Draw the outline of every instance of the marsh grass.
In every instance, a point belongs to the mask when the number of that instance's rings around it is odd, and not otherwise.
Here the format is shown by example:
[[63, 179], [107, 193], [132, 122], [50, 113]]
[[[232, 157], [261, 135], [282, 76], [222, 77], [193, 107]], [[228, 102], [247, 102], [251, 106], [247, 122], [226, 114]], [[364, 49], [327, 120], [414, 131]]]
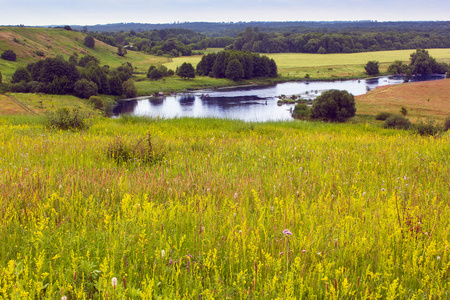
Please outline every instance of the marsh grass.
[[[34, 121], [19, 125], [3, 116], [0, 123], [0, 297], [22, 299], [83, 299], [147, 299], [151, 298], [180, 299], [264, 299], [273, 298], [298, 299], [325, 298], [344, 299], [449, 299], [449, 238], [450, 214], [449, 203], [450, 178], [449, 167], [450, 137], [447, 132], [436, 138], [421, 137], [406, 131], [390, 130], [367, 124], [333, 124], [303, 121], [258, 123], [213, 119], [96, 119], [89, 129], [82, 131], [53, 131]], [[154, 153], [163, 148], [164, 156], [157, 164], [118, 163], [105, 154], [109, 146], [120, 135], [125, 145], [142, 145], [150, 132]], [[286, 228], [291, 232], [288, 242], [283, 232]], [[112, 278], [117, 278], [117, 286], [112, 286]]]

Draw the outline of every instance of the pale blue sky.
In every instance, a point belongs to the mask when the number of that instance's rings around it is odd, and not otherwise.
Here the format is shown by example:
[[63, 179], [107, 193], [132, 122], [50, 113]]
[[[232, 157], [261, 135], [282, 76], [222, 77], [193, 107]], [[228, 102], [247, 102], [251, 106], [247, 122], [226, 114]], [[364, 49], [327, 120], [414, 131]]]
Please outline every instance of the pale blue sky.
[[0, 0], [0, 25], [89, 25], [124, 22], [155, 23], [166, 23], [192, 21], [228, 22], [229, 21], [298, 21], [369, 20], [387, 21], [450, 20], [450, 1], [436, 0], [421, 1], [415, 0], [322, 0], [211, 0], [126, 0], [79, 0], [75, 1], [53, 0]]

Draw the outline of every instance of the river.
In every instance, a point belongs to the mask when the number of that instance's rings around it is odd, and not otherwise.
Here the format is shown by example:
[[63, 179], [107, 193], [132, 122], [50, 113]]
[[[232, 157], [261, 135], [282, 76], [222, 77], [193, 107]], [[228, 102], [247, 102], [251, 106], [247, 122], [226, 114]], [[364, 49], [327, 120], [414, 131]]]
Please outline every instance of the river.
[[[115, 117], [125, 114], [164, 118], [189, 117], [207, 117], [237, 119], [247, 121], [259, 122], [283, 120], [292, 120], [291, 113], [293, 106], [286, 104], [279, 106], [277, 96], [284, 95], [298, 95], [305, 99], [313, 99], [324, 91], [332, 89], [346, 90], [356, 96], [364, 94], [379, 86], [398, 84], [404, 82], [404, 78], [400, 76], [384, 76], [384, 77], [356, 80], [330, 81], [289, 82], [268, 86], [255, 86], [224, 88], [213, 90], [199, 90], [194, 92], [156, 98], [143, 97], [120, 101], [114, 111]], [[444, 79], [445, 75], [430, 75], [432, 76], [414, 78], [415, 81]]]

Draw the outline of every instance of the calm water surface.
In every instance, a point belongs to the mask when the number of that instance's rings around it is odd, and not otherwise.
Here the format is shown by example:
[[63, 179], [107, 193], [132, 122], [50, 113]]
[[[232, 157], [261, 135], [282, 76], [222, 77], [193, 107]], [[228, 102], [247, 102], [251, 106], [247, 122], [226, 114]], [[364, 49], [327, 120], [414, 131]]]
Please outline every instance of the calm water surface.
[[[114, 112], [114, 116], [128, 114], [164, 118], [187, 117], [208, 117], [238, 119], [246, 121], [255, 121], [259, 122], [283, 120], [292, 120], [291, 113], [293, 105], [277, 106], [278, 96], [283, 95], [298, 95], [305, 99], [313, 99], [324, 91], [332, 89], [346, 90], [356, 96], [364, 94], [368, 91], [379, 86], [402, 83], [405, 79], [400, 76], [388, 76], [361, 80], [353, 80], [325, 82], [294, 82], [280, 83], [272, 86], [227, 88], [215, 90], [201, 90], [190, 93], [182, 94], [160, 98], [143, 97], [131, 100], [120, 101]], [[434, 75], [415, 79], [415, 81], [443, 79], [445, 75]]]

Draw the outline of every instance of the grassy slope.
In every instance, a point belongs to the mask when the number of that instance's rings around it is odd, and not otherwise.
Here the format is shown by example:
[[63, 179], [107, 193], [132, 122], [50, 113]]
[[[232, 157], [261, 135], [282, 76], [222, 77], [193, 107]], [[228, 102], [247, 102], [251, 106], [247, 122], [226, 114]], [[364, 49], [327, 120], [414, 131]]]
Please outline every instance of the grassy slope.
[[450, 115], [450, 79], [441, 80], [424, 82], [404, 83], [404, 84], [379, 87], [364, 95], [356, 97], [356, 106], [359, 114], [364, 114], [375, 115], [380, 112], [398, 113], [403, 105], [408, 111], [407, 117], [414, 121], [423, 118], [430, 117], [434, 119], [440, 120], [444, 119]]
[[[117, 48], [106, 44], [97, 40], [93, 50], [83, 45], [85, 34], [79, 32], [69, 31], [62, 29], [34, 28], [10, 27], [0, 27], [0, 53], [7, 49], [11, 49], [15, 51], [18, 57], [17, 62], [9, 62], [4, 60], [0, 60], [0, 70], [7, 81], [18, 66], [24, 66], [30, 62], [42, 59], [34, 53], [38, 50], [41, 51], [47, 56], [52, 57], [61, 54], [66, 58], [75, 53], [81, 56], [88, 54], [94, 55], [100, 59], [102, 65], [109, 65], [112, 67], [116, 67], [128, 61], [132, 62], [133, 66], [137, 67], [136, 72], [147, 72], [149, 65], [152, 64], [167, 62], [168, 58], [149, 55], [142, 53], [130, 51], [125, 57], [121, 57], [116, 54]], [[19, 43], [15, 42], [15, 38]]]

